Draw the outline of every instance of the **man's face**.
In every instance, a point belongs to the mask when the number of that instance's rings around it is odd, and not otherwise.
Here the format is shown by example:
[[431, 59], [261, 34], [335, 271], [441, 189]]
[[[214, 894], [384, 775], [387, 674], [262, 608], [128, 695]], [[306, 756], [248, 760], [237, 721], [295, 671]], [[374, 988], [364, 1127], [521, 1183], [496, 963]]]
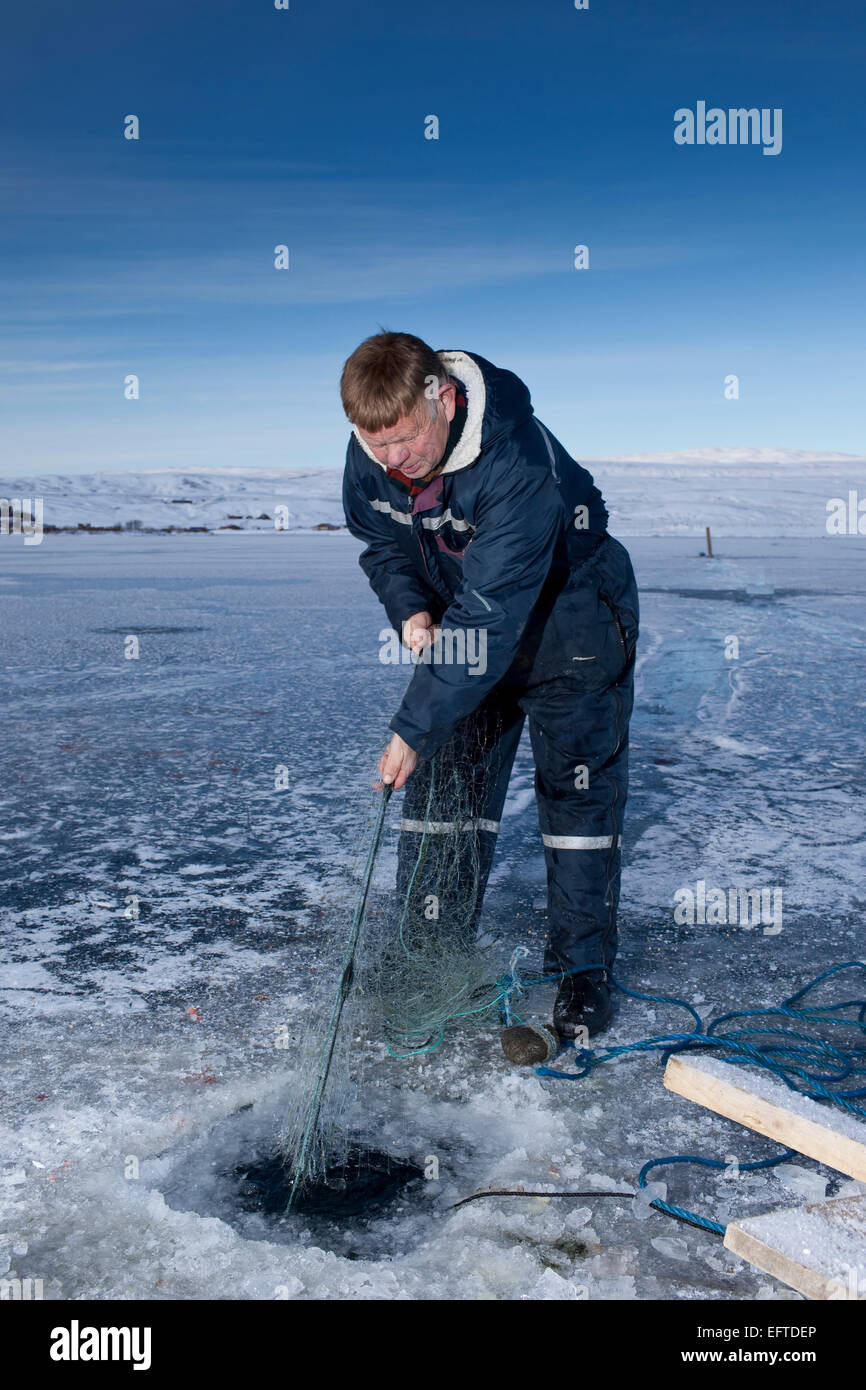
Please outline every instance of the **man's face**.
[[422, 398], [414, 414], [402, 417], [391, 427], [372, 434], [359, 430], [360, 435], [379, 461], [389, 468], [398, 469], [409, 477], [422, 479], [435, 470], [443, 457], [447, 443], [450, 423], [454, 417], [456, 405], [456, 392], [452, 383], [439, 387], [435, 417], [431, 418], [428, 399]]

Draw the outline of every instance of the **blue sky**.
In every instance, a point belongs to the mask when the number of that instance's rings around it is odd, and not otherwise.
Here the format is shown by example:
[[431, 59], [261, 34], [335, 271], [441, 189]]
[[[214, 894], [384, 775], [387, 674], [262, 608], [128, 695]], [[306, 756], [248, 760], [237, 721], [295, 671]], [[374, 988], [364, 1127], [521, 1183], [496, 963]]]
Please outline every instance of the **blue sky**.
[[[348, 432], [338, 401], [339, 368], [355, 344], [382, 325], [417, 333], [438, 347], [468, 348], [520, 373], [531, 389], [538, 413], [578, 458], [742, 444], [863, 453], [864, 188], [861, 99], [866, 20], [853, 0], [659, 4], [594, 0], [581, 12], [568, 0], [470, 0], [460, 8], [293, 0], [287, 12], [264, 0], [148, 0], [143, 6], [49, 1], [5, 15], [0, 93], [0, 311], [0, 467], [5, 475], [176, 466], [341, 466]], [[676, 146], [673, 111], [697, 104], [783, 109], [783, 151], [774, 157], [753, 146]], [[575, 244], [590, 246], [590, 270], [573, 269]], [[290, 246], [290, 270], [274, 270], [273, 247]], [[140, 140], [123, 139], [123, 118], [140, 116]], [[123, 379], [139, 376], [141, 399], [124, 400]], [[740, 377], [740, 399], [724, 399], [726, 374]], [[426, 115], [439, 116], [439, 141], [423, 138]]]

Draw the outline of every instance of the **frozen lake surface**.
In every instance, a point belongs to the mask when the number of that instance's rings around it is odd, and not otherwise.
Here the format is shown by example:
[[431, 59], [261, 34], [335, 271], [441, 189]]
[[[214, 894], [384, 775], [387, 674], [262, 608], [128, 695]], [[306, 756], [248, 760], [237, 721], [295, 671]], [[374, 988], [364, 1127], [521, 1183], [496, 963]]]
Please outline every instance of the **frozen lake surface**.
[[[784, 1298], [786, 1291], [724, 1250], [720, 1239], [657, 1214], [636, 1221], [631, 1200], [488, 1199], [451, 1212], [448, 1206], [484, 1185], [631, 1190], [646, 1159], [681, 1152], [747, 1162], [773, 1153], [772, 1145], [664, 1091], [657, 1056], [615, 1062], [577, 1083], [542, 1081], [503, 1062], [495, 1028], [456, 1029], [431, 1057], [400, 1063], [374, 1047], [365, 1061], [360, 1138], [417, 1165], [434, 1155], [441, 1173], [374, 1218], [341, 1230], [299, 1215], [277, 1228], [236, 1204], [233, 1167], [270, 1144], [295, 1080], [292, 1048], [274, 1046], [282, 1028], [297, 1037], [310, 1019], [310, 981], [345, 928], [352, 865], [370, 806], [372, 772], [409, 671], [378, 662], [382, 614], [357, 565], [358, 545], [347, 535], [262, 534], [206, 536], [48, 536], [38, 548], [0, 538], [5, 770], [1, 823], [4, 1098], [0, 1139], [0, 1261], [56, 1298]], [[643, 600], [617, 976], [632, 989], [685, 997], [705, 1016], [777, 1003], [831, 964], [864, 957], [866, 731], [864, 538], [726, 539], [710, 562], [694, 538], [629, 539]], [[537, 964], [544, 933], [544, 870], [526, 739], [515, 767], [484, 919], [505, 953], [525, 943]], [[719, 1220], [794, 1204], [839, 1179], [804, 1158], [797, 1186], [781, 1169], [732, 1181], [702, 1169], [662, 1170], [671, 1200]], [[781, 890], [782, 931], [738, 923], [677, 925], [673, 895], [698, 883]], [[605, 1042], [620, 1043], [683, 1026], [680, 1010], [626, 1000]], [[859, 979], [850, 975], [820, 999], [863, 997]], [[379, 880], [393, 872], [397, 796]], [[531, 998], [530, 1014], [549, 1014], [551, 993]], [[123, 655], [130, 635], [139, 639], [137, 660]]]

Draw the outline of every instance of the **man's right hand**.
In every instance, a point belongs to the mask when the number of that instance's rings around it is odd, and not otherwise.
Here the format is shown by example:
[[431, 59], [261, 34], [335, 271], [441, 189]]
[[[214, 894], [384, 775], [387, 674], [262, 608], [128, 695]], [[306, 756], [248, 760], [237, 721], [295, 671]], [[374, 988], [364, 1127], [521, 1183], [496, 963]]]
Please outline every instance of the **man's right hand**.
[[413, 615], [404, 621], [402, 628], [402, 641], [409, 649], [419, 653], [434, 641], [438, 628], [434, 625], [432, 615], [425, 611]]

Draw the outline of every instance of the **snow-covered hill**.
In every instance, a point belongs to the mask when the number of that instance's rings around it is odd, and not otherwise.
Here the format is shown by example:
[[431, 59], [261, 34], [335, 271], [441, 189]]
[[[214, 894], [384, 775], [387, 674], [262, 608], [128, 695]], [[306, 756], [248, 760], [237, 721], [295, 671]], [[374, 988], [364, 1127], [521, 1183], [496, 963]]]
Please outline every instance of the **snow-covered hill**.
[[[141, 529], [195, 528], [216, 529], [271, 530], [279, 523], [280, 529], [309, 529], [325, 522], [337, 527], [344, 524], [340, 495], [340, 474], [338, 470], [239, 469], [134, 471], [73, 475], [43, 475], [11, 480], [0, 479], [0, 497], [43, 497], [45, 527], [131, 527], [137, 522]], [[278, 507], [288, 508], [288, 516], [275, 512]]]
[[[866, 498], [866, 460], [849, 455], [777, 449], [704, 448], [693, 451], [584, 462], [596, 478], [611, 512], [611, 529], [620, 535], [701, 535], [708, 524], [717, 535], [824, 535], [828, 501], [857, 489]], [[236, 469], [172, 470], [0, 478], [0, 498], [43, 498], [45, 528], [204, 529], [211, 531], [293, 529], [343, 526], [339, 470]]]
[[838, 463], [846, 465], [864, 462], [857, 456], [839, 452], [794, 450], [778, 447], [732, 446], [728, 447], [701, 447], [690, 450], [626, 455], [610, 455], [608, 462], [619, 462], [688, 464], [693, 463], [730, 464], [778, 463], [789, 464]]

